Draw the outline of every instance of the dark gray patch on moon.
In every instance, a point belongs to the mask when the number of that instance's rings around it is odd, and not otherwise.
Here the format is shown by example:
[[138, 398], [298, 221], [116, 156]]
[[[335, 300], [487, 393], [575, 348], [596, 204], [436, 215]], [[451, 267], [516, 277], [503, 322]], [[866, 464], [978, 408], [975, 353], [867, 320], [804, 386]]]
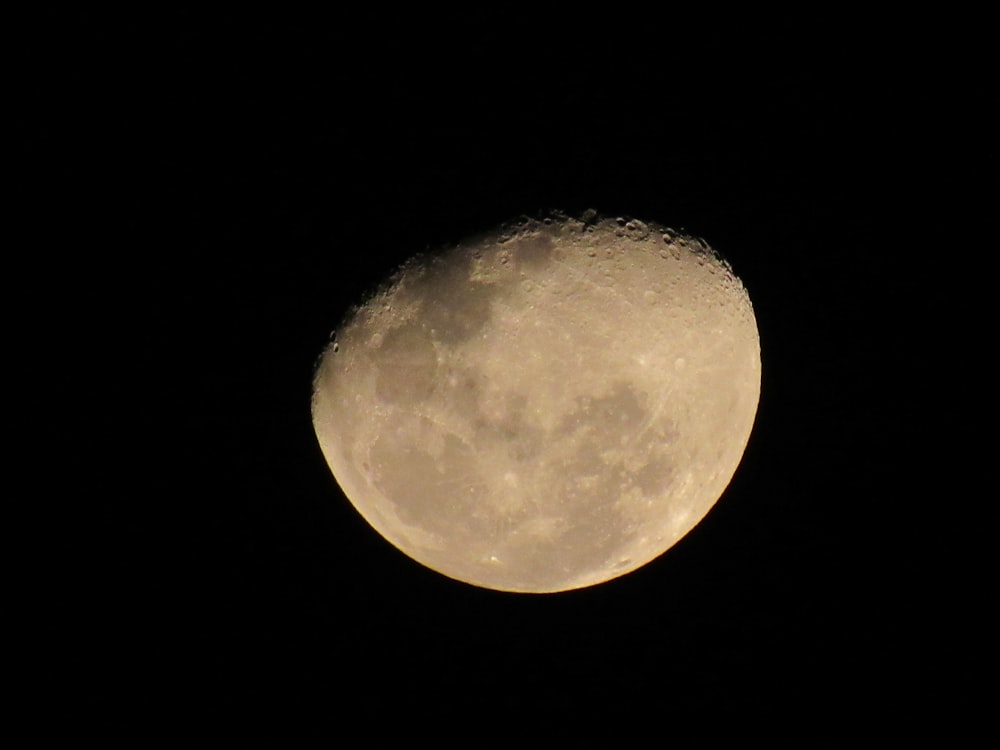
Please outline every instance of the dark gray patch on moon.
[[550, 237], [543, 235], [538, 235], [518, 239], [514, 244], [514, 252], [515, 262], [517, 266], [533, 270], [543, 267], [551, 260], [554, 249], [554, 243]]
[[428, 328], [433, 331], [434, 338], [447, 346], [457, 346], [480, 333], [491, 318], [493, 301], [499, 292], [496, 285], [469, 281], [470, 271], [470, 259], [462, 252], [462, 261], [453, 265], [439, 261], [432, 266], [426, 278], [421, 280], [423, 303], [422, 316]]
[[383, 338], [379, 353], [382, 361], [377, 370], [376, 393], [378, 398], [388, 403], [403, 403], [410, 404], [427, 400], [436, 387], [437, 360], [431, 339], [422, 323], [412, 321], [389, 331]]

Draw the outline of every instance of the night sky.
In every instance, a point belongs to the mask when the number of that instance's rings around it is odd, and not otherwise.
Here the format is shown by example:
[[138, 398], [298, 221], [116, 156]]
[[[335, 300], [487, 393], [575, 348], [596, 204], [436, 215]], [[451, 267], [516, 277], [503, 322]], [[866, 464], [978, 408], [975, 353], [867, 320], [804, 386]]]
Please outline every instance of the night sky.
[[[987, 147], [989, 90], [978, 53], [945, 67], [915, 38], [784, 17], [764, 33], [635, 17], [544, 19], [483, 12], [435, 20], [371, 13], [348, 17], [204, 17], [179, 13], [160, 21], [50, 16], [52, 56], [39, 56], [30, 90], [54, 113], [29, 127], [28, 150], [46, 163], [48, 186], [91, 250], [69, 262], [67, 279], [94, 278], [75, 307], [95, 336], [65, 349], [82, 371], [89, 414], [65, 435], [103, 456], [74, 466], [81, 485], [95, 489], [66, 576], [68, 695], [90, 722], [132, 721], [148, 729], [212, 725], [224, 732], [267, 726], [311, 728], [346, 747], [354, 736], [433, 738], [447, 746], [478, 747], [511, 737], [601, 746], [649, 726], [655, 746], [678, 736], [783, 737], [806, 746], [842, 746], [872, 719], [887, 732], [930, 720], [921, 703], [936, 694], [964, 695], [975, 668], [936, 639], [937, 625], [959, 600], [933, 556], [954, 532], [927, 458], [943, 427], [966, 419], [955, 406], [922, 407], [940, 387], [941, 355], [961, 349], [966, 336], [944, 319], [930, 289], [954, 293], [916, 240], [955, 245], [974, 215], [992, 211], [990, 192], [964, 191], [963, 185], [994, 179], [996, 148]], [[703, 237], [727, 258], [753, 299], [762, 347], [762, 391], [755, 429], [731, 486], [707, 518], [667, 554], [627, 577], [593, 588], [549, 596], [502, 594], [449, 580], [408, 559], [370, 529], [340, 492], [315, 442], [309, 408], [313, 365], [343, 314], [407, 257], [546, 209], [587, 210], [657, 222]], [[952, 484], [951, 505], [967, 490]]]

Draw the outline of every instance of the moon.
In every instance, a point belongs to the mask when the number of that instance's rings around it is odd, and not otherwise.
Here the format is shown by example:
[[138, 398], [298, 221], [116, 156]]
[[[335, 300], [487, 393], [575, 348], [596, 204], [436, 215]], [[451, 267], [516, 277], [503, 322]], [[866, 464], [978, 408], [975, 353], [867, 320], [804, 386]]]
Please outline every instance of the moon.
[[408, 556], [441, 574], [473, 585], [510, 592], [552, 593], [595, 585], [634, 571], [664, 553], [702, 520], [724, 492], [739, 465], [752, 429], [759, 399], [761, 362], [758, 331], [749, 295], [728, 264], [702, 240], [634, 219], [600, 217], [590, 210], [580, 217], [552, 214], [540, 219], [522, 219], [444, 251], [409, 261], [365, 302], [349, 313], [318, 361], [313, 384], [312, 418], [319, 445], [344, 494], [377, 532]]

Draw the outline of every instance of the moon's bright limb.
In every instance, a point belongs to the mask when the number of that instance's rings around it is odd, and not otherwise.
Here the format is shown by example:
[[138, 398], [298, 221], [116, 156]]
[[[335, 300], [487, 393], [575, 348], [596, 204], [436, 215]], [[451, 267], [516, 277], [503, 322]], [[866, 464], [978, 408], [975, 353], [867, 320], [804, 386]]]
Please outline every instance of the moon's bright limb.
[[739, 464], [753, 425], [761, 386], [759, 338], [751, 303], [740, 281], [705, 243], [641, 221], [556, 217], [527, 221], [403, 267], [380, 292], [351, 314], [320, 361], [314, 381], [313, 419], [320, 446], [341, 488], [365, 519], [386, 539], [417, 561], [452, 578], [488, 588], [522, 592], [554, 592], [593, 585], [630, 572], [665, 552], [705, 516], [725, 489]]

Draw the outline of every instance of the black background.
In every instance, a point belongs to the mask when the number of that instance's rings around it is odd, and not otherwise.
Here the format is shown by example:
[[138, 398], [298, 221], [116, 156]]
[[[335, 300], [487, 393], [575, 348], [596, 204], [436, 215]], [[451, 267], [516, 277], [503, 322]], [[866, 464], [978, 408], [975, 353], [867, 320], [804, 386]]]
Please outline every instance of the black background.
[[[62, 572], [55, 638], [64, 648], [65, 697], [91, 721], [163, 731], [211, 725], [226, 731], [305, 728], [345, 745], [378, 744], [394, 735], [472, 747], [512, 736], [598, 745], [647, 726], [657, 744], [688, 735], [789, 737], [806, 745], [835, 746], [865, 728], [920, 731], [966, 714], [978, 665], [943, 627], [966, 612], [945, 551], [966, 486], [951, 474], [946, 494], [937, 483], [968, 418], [943, 392], [942, 372], [973, 334], [953, 321], [974, 315], [944, 276], [953, 260], [976, 267], [982, 251], [965, 236], [995, 199], [988, 56], [969, 25], [872, 28], [853, 19], [759, 18], [700, 24], [623, 14], [566, 18], [483, 11], [456, 16], [373, 12], [300, 17], [184, 15], [154, 20], [49, 14], [23, 78], [34, 105], [18, 115], [36, 187], [61, 218], [38, 225], [72, 303], [62, 324], [58, 393], [86, 408], [60, 435], [84, 510]], [[590, 209], [657, 222], [703, 236], [726, 256], [751, 293], [760, 331], [764, 377], [756, 425], [738, 474], [710, 516], [666, 555], [630, 576], [594, 588], [552, 596], [500, 594], [451, 581], [409, 560], [370, 530], [341, 494], [315, 442], [309, 412], [311, 368], [343, 313], [406, 257], [543, 209]]]

